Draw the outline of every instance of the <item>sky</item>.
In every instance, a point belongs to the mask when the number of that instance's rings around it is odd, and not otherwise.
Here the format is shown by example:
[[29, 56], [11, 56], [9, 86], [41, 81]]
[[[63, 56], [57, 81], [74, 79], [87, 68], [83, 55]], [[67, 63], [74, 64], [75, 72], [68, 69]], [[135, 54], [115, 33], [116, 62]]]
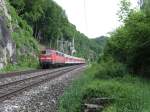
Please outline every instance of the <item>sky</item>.
[[[118, 17], [116, 14], [119, 9], [119, 7], [118, 5], [120, 0], [53, 0], [62, 7], [65, 11], [67, 15], [70, 22], [76, 26], [77, 30], [84, 34], [90, 38], [93, 38], [98, 37], [103, 35], [107, 35], [107, 33], [111, 32], [121, 25], [122, 24], [118, 21]], [[131, 0], [131, 2], [133, 5], [134, 8], [137, 4], [136, 0]]]

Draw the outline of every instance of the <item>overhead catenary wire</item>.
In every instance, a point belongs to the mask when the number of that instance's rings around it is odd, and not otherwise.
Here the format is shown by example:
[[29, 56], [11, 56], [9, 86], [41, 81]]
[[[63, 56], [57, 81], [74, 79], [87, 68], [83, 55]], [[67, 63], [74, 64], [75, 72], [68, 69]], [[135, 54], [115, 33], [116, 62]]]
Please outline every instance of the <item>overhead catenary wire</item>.
[[84, 0], [84, 14], [85, 26], [85, 32], [89, 33], [88, 32], [88, 26], [87, 13], [87, 7], [86, 0]]

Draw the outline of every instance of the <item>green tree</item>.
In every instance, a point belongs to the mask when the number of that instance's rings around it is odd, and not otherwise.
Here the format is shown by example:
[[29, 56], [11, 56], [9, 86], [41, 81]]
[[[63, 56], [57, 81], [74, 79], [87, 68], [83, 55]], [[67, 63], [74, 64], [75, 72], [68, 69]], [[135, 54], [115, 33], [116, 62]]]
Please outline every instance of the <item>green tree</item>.
[[121, 0], [120, 3], [120, 9], [117, 14], [119, 18], [120, 21], [124, 22], [128, 17], [131, 11], [131, 4], [129, 0]]
[[119, 61], [127, 65], [129, 70], [129, 71], [134, 73], [148, 76], [150, 72], [149, 68], [150, 66], [150, 59], [149, 61], [150, 54], [149, 49], [150, 51], [150, 17], [144, 15], [146, 14], [142, 12], [144, 11], [131, 11], [127, 18], [124, 22], [124, 25], [119, 28], [114, 32], [112, 33], [107, 45], [105, 49], [105, 56], [108, 57], [112, 57], [117, 61]]
[[141, 4], [141, 8], [147, 16], [150, 16], [150, 0], [142, 0], [144, 1], [140, 3], [143, 3]]

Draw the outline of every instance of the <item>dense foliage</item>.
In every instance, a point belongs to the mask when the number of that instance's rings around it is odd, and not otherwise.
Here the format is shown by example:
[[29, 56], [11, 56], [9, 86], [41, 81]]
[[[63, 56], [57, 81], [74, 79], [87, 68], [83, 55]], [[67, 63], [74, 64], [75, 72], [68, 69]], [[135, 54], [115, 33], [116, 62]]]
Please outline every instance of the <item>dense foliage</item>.
[[77, 52], [76, 56], [81, 56], [86, 58], [90, 58], [92, 56], [88, 55], [91, 54], [95, 61], [95, 59], [96, 55], [100, 53], [102, 51], [98, 44], [94, 41], [89, 40], [86, 36], [78, 31], [77, 31], [75, 26], [69, 22], [66, 14], [64, 10], [56, 3], [52, 0], [10, 0], [11, 5], [16, 9], [19, 16], [24, 20], [32, 27], [33, 33], [34, 38], [35, 38], [41, 43], [47, 47], [51, 46], [52, 48], [56, 48], [57, 39], [62, 39], [72, 41], [73, 37], [75, 41], [75, 48]]
[[148, 16], [150, 16], [150, 6], [149, 8], [150, 4], [150, 1], [148, 0], [142, 0], [143, 2], [141, 4], [141, 8], [144, 13]]
[[[135, 74], [146, 75], [148, 76], [150, 72], [150, 68], [149, 70], [150, 64], [150, 51], [149, 53], [150, 47], [150, 16], [147, 15], [150, 13], [147, 13], [149, 9], [147, 0], [144, 1], [143, 8], [140, 10], [132, 10], [128, 11], [128, 14], [124, 13], [120, 14], [122, 15], [126, 18], [123, 18], [124, 25], [123, 25], [114, 32], [112, 32], [111, 37], [108, 42], [104, 52], [104, 57], [113, 57], [113, 59], [120, 62], [128, 66], [129, 71]], [[121, 10], [127, 10], [130, 8], [123, 8]], [[128, 2], [127, 0], [123, 0], [124, 2]], [[120, 11], [122, 12], [126, 12], [127, 11]], [[121, 6], [124, 7], [124, 5]], [[125, 7], [127, 7], [126, 4]], [[147, 10], [146, 12], [144, 11]]]

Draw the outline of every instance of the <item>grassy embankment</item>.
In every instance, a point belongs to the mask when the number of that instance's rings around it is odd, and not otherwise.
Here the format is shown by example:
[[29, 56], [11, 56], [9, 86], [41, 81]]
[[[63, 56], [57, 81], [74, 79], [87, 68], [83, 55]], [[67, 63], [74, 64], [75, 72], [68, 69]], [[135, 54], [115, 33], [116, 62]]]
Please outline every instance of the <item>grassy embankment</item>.
[[21, 58], [18, 62], [17, 64], [9, 64], [3, 68], [1, 70], [0, 68], [0, 73], [4, 73], [13, 72], [19, 71], [32, 70], [39, 68], [39, 65], [38, 60], [33, 57], [29, 56], [25, 56], [21, 57]]
[[86, 70], [83, 74], [80, 79], [74, 82], [72, 86], [68, 89], [66, 91], [64, 95], [60, 100], [59, 112], [80, 112], [81, 110], [81, 104], [82, 106], [84, 100], [87, 99], [94, 97], [102, 98], [105, 97], [112, 98], [115, 100], [112, 102], [104, 108], [103, 112], [150, 112], [150, 87], [150, 83], [148, 80], [137, 77], [133, 75], [127, 73], [123, 65], [110, 61], [106, 63], [103, 62], [99, 65], [94, 65]]

